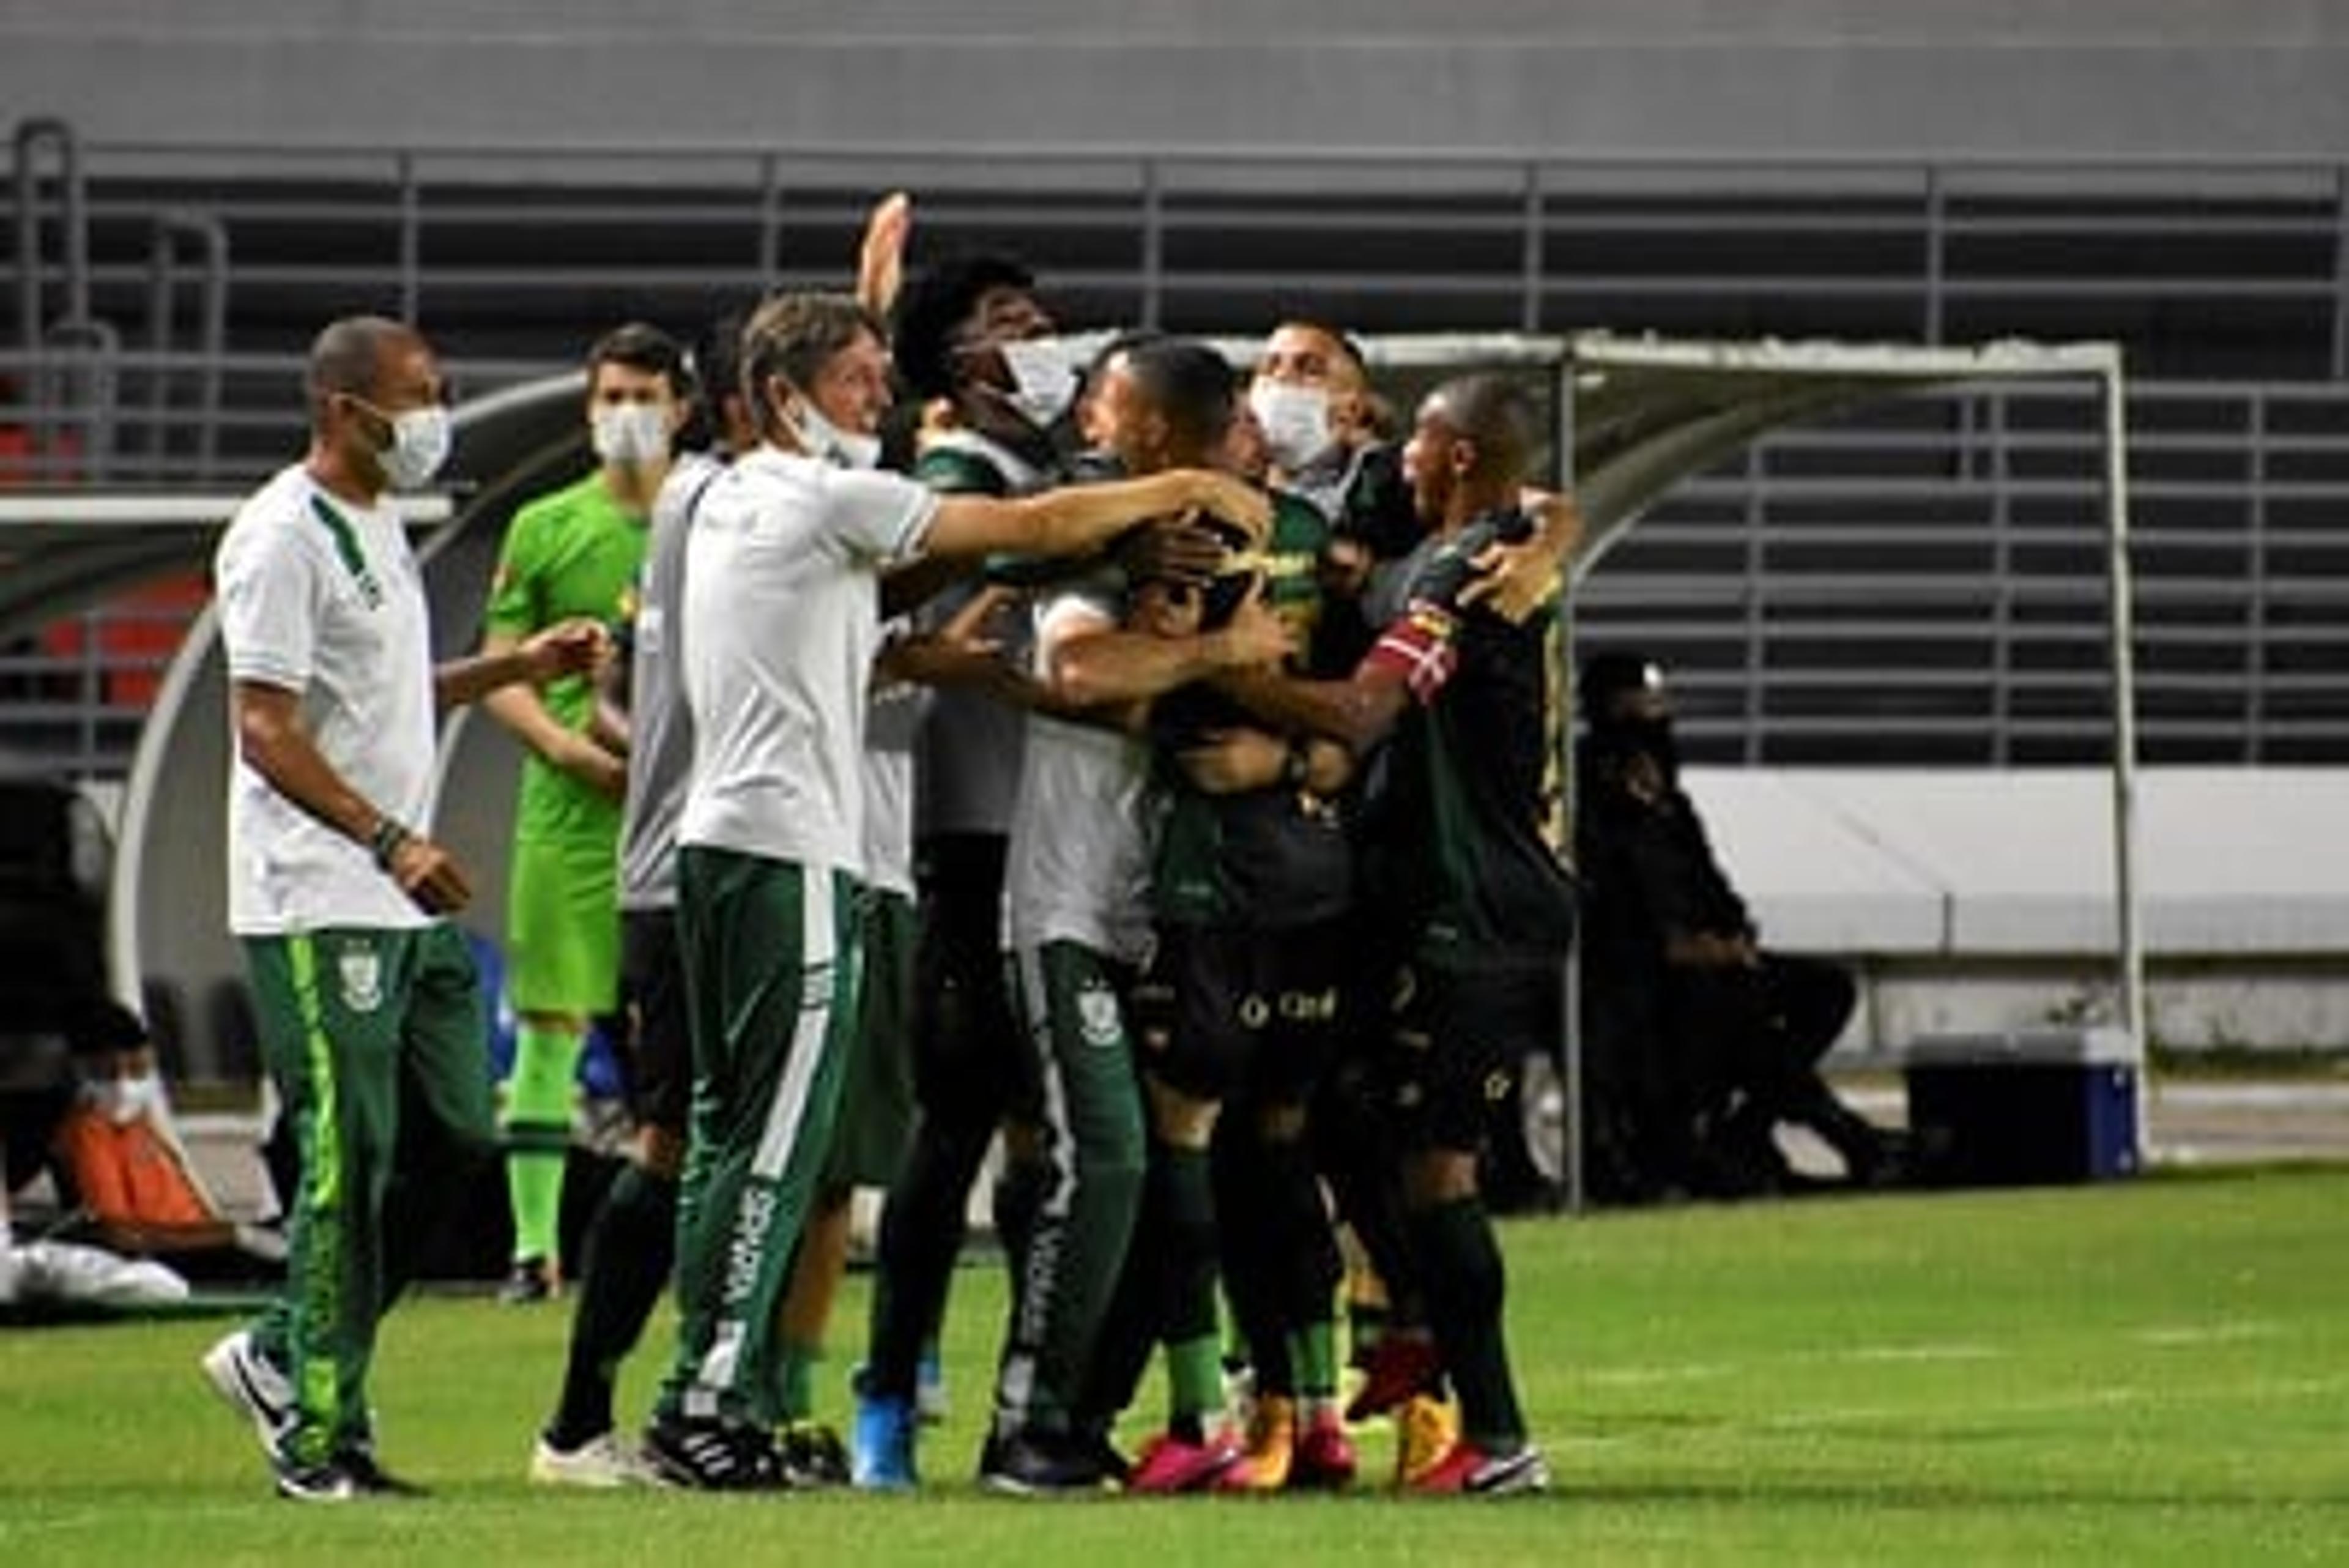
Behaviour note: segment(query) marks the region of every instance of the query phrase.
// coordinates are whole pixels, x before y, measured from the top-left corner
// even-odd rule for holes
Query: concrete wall
[[[774,147],[1000,145],[1846,154],[2349,155],[2349,6],[2333,0],[1381,0],[1209,4],[1203,0],[971,0],[954,6],[892,0],[839,7],[742,0],[0,0],[0,100],[15,114],[62,113],[95,140],[187,140],[347,147],[484,142],[617,147],[750,143]]]
[[[1993,1032],[2112,1016],[2116,936],[2110,776],[2100,770],[1698,770],[1688,777],[1717,849],[1773,946],[1846,956],[1866,977],[1866,999],[1841,1048],[1850,1053],[1896,1049],[1924,1033]],[[2184,1049],[2221,1046],[2349,1048],[2349,843],[2337,829],[2349,769],[2159,768],[2139,774],[2138,865],[2153,1042]]]

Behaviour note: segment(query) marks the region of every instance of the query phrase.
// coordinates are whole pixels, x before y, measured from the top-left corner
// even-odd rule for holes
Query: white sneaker
[[[607,1432],[567,1450],[555,1448],[542,1435],[534,1445],[528,1473],[530,1480],[536,1484],[600,1490],[668,1485],[667,1481],[636,1447]]]
[[[14,1248],[16,1299],[119,1306],[161,1305],[185,1301],[191,1293],[187,1282],[171,1268],[153,1261],[127,1259],[102,1249],[42,1240]]]
[[[275,1463],[281,1442],[295,1420],[294,1392],[287,1377],[259,1353],[250,1330],[239,1329],[219,1341],[201,1358],[203,1376],[225,1403],[248,1418],[265,1454]]]

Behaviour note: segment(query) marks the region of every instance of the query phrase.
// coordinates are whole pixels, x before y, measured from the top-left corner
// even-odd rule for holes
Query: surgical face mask
[[[117,1126],[128,1126],[147,1116],[160,1108],[163,1102],[163,1087],[159,1075],[150,1073],[130,1077],[120,1077],[105,1080],[98,1085],[98,1098],[105,1115]]]
[[[1001,342],[996,346],[1012,379],[1014,387],[1005,395],[1013,408],[1030,424],[1042,431],[1064,416],[1076,397],[1081,368],[1067,338],[1050,337]]]
[[[629,467],[643,467],[661,462],[669,454],[669,434],[666,411],[660,405],[646,401],[597,406],[591,412],[592,446],[603,463]]]
[[[378,459],[390,487],[404,490],[419,488],[431,481],[445,462],[452,446],[452,431],[449,410],[437,403],[390,415],[373,410],[391,426],[391,445],[379,451]]]
[[[880,437],[847,431],[833,424],[815,406],[812,400],[802,396],[797,400],[798,414],[795,419],[788,410],[781,415],[783,423],[803,452],[849,469],[868,470],[877,466],[883,450]]]
[[[1252,383],[1248,400],[1276,466],[1293,472],[1305,466],[1329,448],[1332,438],[1329,392],[1323,388],[1261,379]]]

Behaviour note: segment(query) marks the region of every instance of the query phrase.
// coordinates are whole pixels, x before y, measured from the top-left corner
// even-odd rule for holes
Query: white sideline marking
[[[1997,1359],[2013,1354],[2014,1347],[1982,1342],[1928,1342],[1910,1344],[1864,1345],[1817,1350],[1798,1350],[1746,1362],[1696,1362],[1594,1369],[1584,1376],[1594,1386],[1634,1386],[1694,1382],[1733,1376],[1775,1365],[1812,1362],[1889,1365],[1973,1362]],[[2201,1324],[2151,1324],[2118,1331],[2121,1337],[2147,1345],[2188,1347],[2277,1337],[2282,1331],[2280,1325],[2265,1320],[2244,1320]]]
[[[2023,1414],[2054,1414],[2067,1411],[2141,1405],[2187,1405],[2212,1398],[2232,1401],[2337,1397],[2349,1387],[2349,1375],[2327,1376],[2232,1382],[2199,1388],[2166,1385],[2157,1387],[2122,1386],[2025,1400],[1970,1403],[1955,1413],[1961,1417]],[[1750,1425],[1770,1430],[1799,1430],[1916,1419],[1914,1406],[1850,1407],[1764,1417]]]
[[[2148,1345],[2192,1345],[2231,1343],[2273,1336],[2281,1331],[2275,1324],[2257,1321],[2208,1324],[2152,1325],[2131,1332],[2129,1338]]]
[[[1883,1363],[1971,1361],[1994,1359],[2008,1353],[2004,1348],[1986,1345],[1960,1342],[1956,1343],[1854,1347],[1837,1354],[1832,1358],[1866,1363]]]

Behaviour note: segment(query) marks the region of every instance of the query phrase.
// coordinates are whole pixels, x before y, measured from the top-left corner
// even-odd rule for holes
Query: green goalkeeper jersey
[[[522,638],[567,618],[588,617],[613,627],[630,619],[648,535],[646,519],[624,509],[596,472],[518,509],[505,536],[486,612],[486,631]],[[533,755],[525,760],[514,832],[517,839],[616,842],[621,806]],[[591,678],[579,674],[551,682],[541,690],[541,700],[557,722],[574,731],[586,729],[594,706]]]

